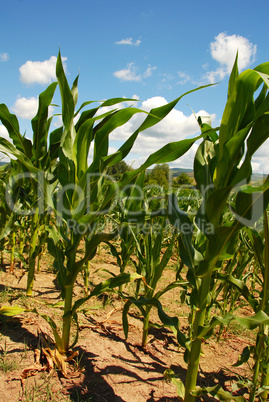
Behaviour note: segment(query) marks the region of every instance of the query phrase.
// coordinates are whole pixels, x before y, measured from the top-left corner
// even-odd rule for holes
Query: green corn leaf
[[[162,275],[164,270],[168,263],[172,255],[174,246],[174,242],[176,234],[175,230],[172,238],[159,264],[154,264],[154,272],[153,276],[151,280],[150,286],[155,290],[156,287],[158,282]],[[160,243],[158,248],[158,252],[156,258],[156,262],[159,257],[160,256],[163,243],[163,234],[159,235],[158,234],[159,241]]]
[[[130,308],[133,303],[132,299],[128,299],[125,304],[122,312],[122,322],[123,326],[124,334],[126,341],[128,338],[129,327],[128,318],[128,313]],[[142,306],[140,309],[140,310],[143,316],[145,316],[145,312]]]
[[[200,397],[204,395],[208,395],[208,394],[212,396],[217,400],[222,401],[233,401],[244,402],[246,401],[244,397],[242,396],[235,396],[231,393],[227,391],[223,390],[223,388],[219,385],[217,385],[213,387],[200,387],[193,391],[191,391],[191,394],[196,397]]]
[[[268,206],[269,200],[269,176],[262,186],[258,187],[250,186],[242,187],[238,193],[236,199],[235,207],[233,211],[236,219],[240,225],[245,226],[253,227],[256,221],[261,217]]]
[[[86,238],[86,250],[85,255],[81,262],[79,262],[79,265],[84,264],[90,259],[92,259],[96,253],[97,248],[99,244],[103,242],[107,242],[114,239],[117,235],[117,230],[116,232],[108,233],[97,233],[88,241]]]
[[[248,302],[250,304],[254,311],[257,311],[259,304],[258,302],[249,291],[249,290],[246,284],[241,280],[236,278],[232,275],[231,274],[227,274],[217,273],[216,277],[220,280],[224,281],[229,283],[238,289],[243,296]]]
[[[266,85],[268,89],[269,87],[269,63],[265,63],[261,65],[256,67],[254,70],[257,71],[257,72],[264,82],[265,86]]]
[[[229,80],[228,89],[228,98],[232,95],[233,89],[236,84],[236,80],[239,74],[238,67],[238,52],[237,52],[235,60],[232,71],[231,72]]]
[[[261,237],[258,232],[254,229],[248,228],[243,229],[245,230],[249,237],[252,244],[253,250],[256,257],[259,263],[260,267],[262,267],[264,266],[263,257],[264,249],[265,249],[262,238]]]
[[[62,64],[61,55],[60,51],[59,51],[57,59],[56,68],[56,74],[60,90],[62,102],[62,117],[64,125],[68,130],[70,126],[70,125],[73,120],[75,106],[73,96],[68,83],[65,75],[63,66]]]
[[[227,203],[227,200],[229,196],[232,189],[232,186],[226,186],[219,189],[213,189],[213,191],[209,194],[207,199],[206,200],[205,204],[202,205],[201,210],[205,210],[205,214],[206,218],[207,221],[214,226],[217,226],[219,223],[222,215]]]
[[[77,175],[78,179],[87,171],[88,165],[88,157],[89,151],[93,136],[93,119],[85,121],[80,127],[77,133],[76,137],[74,141],[74,151],[75,157],[77,161]]]
[[[185,387],[181,379],[176,376],[173,370],[169,369],[166,369],[164,373],[164,379],[166,382],[170,382],[175,385],[177,390],[177,394],[179,398],[179,400],[184,400],[185,392]]]
[[[261,324],[268,325],[269,323],[269,317],[264,311],[258,311],[255,315],[247,317],[238,317],[229,313],[227,313],[224,317],[214,316],[209,324],[205,326],[199,328],[198,335],[199,338],[206,338],[216,326],[221,325],[225,325],[225,326],[229,325],[231,321],[235,320],[243,327],[247,329],[252,330],[256,328]]]
[[[213,232],[209,237],[207,249],[207,253],[205,258],[200,260],[199,264],[194,273],[199,277],[203,277],[213,270],[218,268],[217,262],[221,260],[228,260],[233,256],[237,242],[236,241],[236,236],[238,235],[238,231],[235,226],[220,226],[215,228]]]
[[[50,133],[49,140],[49,154],[51,161],[55,161],[58,157],[59,153],[59,149],[63,132],[63,127],[60,127]]]
[[[95,129],[95,142],[94,161],[97,160],[97,161],[102,157],[107,156],[108,150],[108,138],[109,134],[117,128],[123,125],[130,120],[131,117],[138,113],[145,113],[143,110],[134,108],[126,108],[121,110],[116,111],[113,115],[109,116],[110,117],[106,123],[97,131]]]
[[[77,132],[81,126],[83,124],[90,119],[92,119],[96,113],[99,109],[99,107],[92,109],[82,112],[79,118],[79,119],[75,125],[75,128],[76,132]],[[83,104],[79,110],[83,107],[84,104]]]
[[[73,119],[75,111],[75,106],[72,92],[71,91],[67,80],[65,75],[64,70],[62,63],[60,51],[59,52],[56,64],[56,74],[59,86],[61,96],[62,104],[62,118],[64,126],[64,131],[61,140],[62,151],[65,156],[73,160],[73,143],[75,136],[75,130],[73,122]]]
[[[258,117],[262,115],[259,111],[256,117],[255,112],[254,94],[262,81],[260,73],[264,74],[269,72],[269,63],[265,63],[252,70],[247,70],[241,73],[237,78],[233,77],[229,87],[229,95],[222,118],[219,136],[219,161],[216,167],[214,175],[214,183],[217,188],[231,183],[233,179],[230,175],[243,156],[244,149],[243,148],[245,139],[250,130]]]
[[[124,159],[131,149],[139,133],[153,126],[159,122],[168,115],[168,114],[176,105],[182,98],[188,94],[201,89],[213,85],[209,84],[210,85],[203,86],[187,92],[182,95],[175,100],[163,106],[156,108],[151,109],[146,118],[139,128],[132,134],[119,150],[117,156],[113,162],[116,163],[122,159]],[[153,164],[157,164],[170,162],[178,158],[184,154],[192,145],[195,140],[201,137],[199,137],[193,140],[184,140],[177,142],[168,144],[161,149],[150,156],[147,160],[141,167],[141,171],[146,169]]]
[[[118,98],[113,98],[103,101],[100,107],[105,107],[112,106],[116,104],[124,102],[131,101],[137,102],[138,101],[137,99],[129,98],[124,98],[116,97]]]
[[[187,255],[183,257],[185,262],[189,268],[194,269],[194,261],[195,251],[192,244],[193,229],[193,225],[187,214],[179,208],[177,199],[176,195],[172,193],[168,195],[168,218],[172,226],[181,232],[181,238],[184,245],[184,251]]]
[[[191,93],[213,85],[216,85],[214,84],[208,84],[210,85],[201,86],[185,93],[176,99],[166,105],[151,109],[150,113],[142,124],[139,129],[140,132],[147,129],[151,127],[168,115],[168,114],[176,105],[183,97]]]
[[[235,317],[236,321],[245,328],[252,330],[256,328],[260,325],[268,325],[269,323],[269,317],[265,312],[261,311],[260,311],[255,314],[255,315],[248,317]]]
[[[6,237],[10,234],[14,227],[14,224],[16,220],[16,216],[14,212],[12,212],[9,218],[6,217],[6,222],[0,233],[0,240],[4,239]]]
[[[204,338],[206,339],[208,334],[211,334],[212,330],[217,326],[219,325],[223,325],[225,326],[229,325],[231,321],[235,319],[234,315],[230,314],[232,313],[226,313],[224,317],[216,316],[214,316],[208,325],[204,326],[199,328],[198,335],[199,338]]]
[[[73,97],[74,105],[78,104],[77,103],[78,97],[78,82],[79,76],[77,76],[74,81],[72,86],[71,91]]]
[[[260,115],[259,111],[262,109],[262,115],[265,111],[266,112],[269,99],[267,92],[267,86],[264,84],[260,93],[255,100],[255,103],[256,117],[258,112],[258,118]],[[265,104],[265,110],[263,107]]]
[[[269,137],[269,114],[264,114],[256,121],[247,140],[247,150],[244,161],[233,179],[232,184],[233,186],[245,181],[249,181],[252,173],[251,159],[254,154],[262,145]]]
[[[115,246],[111,243],[107,241],[105,243],[109,246],[111,254],[116,258],[118,266],[121,267],[123,263],[121,259],[121,253],[118,252]]]
[[[153,306],[157,308],[158,314],[159,317],[164,326],[171,328],[171,329],[177,338],[178,343],[183,347],[186,348],[187,346],[188,339],[184,333],[180,331],[179,326],[179,321],[177,317],[171,317],[169,316],[165,313],[159,300],[158,301],[155,297],[149,299],[142,296],[138,298],[140,299],[136,299],[133,297],[127,297],[128,300],[140,309],[141,309],[141,307],[149,306]]]
[[[90,294],[90,295],[75,302],[72,309],[72,315],[74,314],[79,307],[92,297],[97,296],[105,292],[113,291],[114,288],[117,288],[127,283],[132,282],[138,279],[141,279],[141,275],[135,273],[131,274],[127,273],[123,273],[115,277],[110,278],[107,280],[102,282],[95,286],[95,287]]]
[[[166,286],[165,288],[157,292],[154,296],[154,298],[158,300],[159,298],[167,292],[177,287],[181,287],[185,288],[190,284],[189,281],[180,280],[176,280],[178,281],[175,281]]]
[[[265,63],[259,66],[254,70],[244,70],[234,81],[233,77],[233,88],[229,86],[229,95],[222,118],[219,137],[220,145],[220,157],[222,157],[224,144],[242,128],[241,123],[244,119],[247,108],[253,99],[253,95],[256,90],[261,77],[259,72],[269,72],[269,63]]]
[[[48,110],[55,92],[58,83],[52,83],[46,90],[39,95],[39,104],[38,111],[35,117],[31,120],[33,132],[33,155],[36,161],[37,160],[44,156],[47,151],[47,142],[49,126],[48,121],[49,123],[48,116]]]
[[[17,118],[15,115],[10,113],[6,105],[4,104],[0,104],[0,119],[2,123],[6,128],[8,131],[10,139],[11,138],[16,149],[26,156],[26,157],[31,158],[32,154],[32,145],[31,141],[20,134],[19,125]]]
[[[135,184],[130,186],[130,192],[128,196],[124,205],[124,214],[126,210],[127,211],[132,213],[133,212],[137,213],[141,208],[141,197],[142,199],[141,189],[143,189],[145,176],[145,171],[142,171],[136,178],[134,183]]]
[[[154,164],[159,164],[168,163],[173,161],[179,158],[187,152],[196,141],[203,137],[203,135],[200,135],[192,139],[186,139],[181,141],[175,142],[170,143],[166,145],[159,150],[150,155],[145,162],[140,168],[139,171],[144,170]]]
[[[213,176],[215,165],[215,158],[216,160],[215,151],[215,146],[213,142],[205,139],[199,146],[196,152],[194,162],[194,175],[197,185],[199,189],[202,193],[204,197],[208,197],[213,187]]]
[[[31,161],[28,157],[27,154],[22,152],[7,140],[4,138],[0,138],[0,151],[7,155],[9,157],[11,155],[18,159],[30,172],[36,173],[39,171],[33,165]]]
[[[248,362],[249,359],[251,355],[251,353],[255,352],[255,348],[250,346],[248,346],[244,348],[237,362],[233,364],[234,367],[238,367],[243,364]]]
[[[222,156],[219,160],[214,174],[214,185],[219,188],[229,185],[234,182],[234,173],[235,169],[239,164],[244,152],[244,147],[245,141],[252,127],[252,124],[250,124],[240,130],[233,136],[227,140],[223,147],[223,151]],[[249,181],[249,176],[244,179]]]
[[[0,316],[11,317],[22,314],[22,313],[30,311],[28,309],[22,308],[18,306],[2,306],[0,309]]]

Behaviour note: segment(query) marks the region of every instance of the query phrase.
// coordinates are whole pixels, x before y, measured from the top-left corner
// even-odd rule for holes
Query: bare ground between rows
[[[74,364],[79,367],[77,377],[68,379],[63,377],[57,370],[51,373],[43,372],[21,381],[21,374],[24,368],[31,366],[34,361],[34,351],[38,342],[38,331],[42,331],[52,336],[50,328],[46,322],[36,314],[28,313],[0,324],[0,347],[6,363],[14,363],[5,374],[0,361],[0,397],[9,401],[107,401],[141,402],[146,401],[178,401],[175,385],[164,381],[164,370],[171,368],[184,383],[186,372],[186,365],[184,361],[182,348],[179,348],[172,333],[167,329],[151,329],[149,340],[146,350],[141,349],[142,327],[141,317],[133,309],[129,318],[130,326],[128,340],[124,338],[121,317],[123,302],[114,295],[92,300],[85,305],[89,309],[86,314],[79,313],[80,334],[78,342],[75,348],[79,353]],[[205,386],[212,386],[217,383],[229,389],[231,385],[239,376],[248,377],[248,366],[237,368],[231,367],[237,360],[244,347],[250,343],[249,334],[239,334],[227,333],[224,340],[218,342],[213,338],[203,344],[203,354],[201,358],[199,384]],[[40,312],[51,315],[57,322],[60,312],[46,306],[45,302],[57,302],[60,294],[56,287],[55,275],[48,271],[49,261],[44,257],[41,272],[36,274],[34,289],[35,293],[34,299],[25,298],[24,293],[27,278],[17,267],[12,274],[6,269],[0,273],[1,305],[14,304],[35,308]],[[173,289],[162,298],[163,307],[169,314],[179,316],[182,329],[187,326],[187,309],[179,303],[179,289]],[[105,255],[94,260],[90,279],[95,283],[107,278],[104,268],[116,273],[119,272],[111,256]],[[174,281],[175,271],[171,268],[166,270],[161,285]],[[75,297],[81,297],[83,293],[83,280],[79,278],[75,291]],[[152,321],[158,322],[157,313],[152,310]],[[204,398],[208,400],[215,400],[212,398]]]

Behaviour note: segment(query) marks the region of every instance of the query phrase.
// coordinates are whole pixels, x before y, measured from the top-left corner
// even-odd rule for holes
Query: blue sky
[[[174,110],[160,126],[141,135],[127,161],[134,166],[139,166],[149,154],[169,142],[196,135],[199,131],[192,112],[211,115],[213,125],[218,126],[226,100],[229,73],[235,56],[236,49],[239,49],[239,65],[241,69],[252,68],[261,63],[269,61],[268,28],[269,0],[261,0],[256,4],[249,0],[203,1],[184,2],[173,0],[165,2],[156,0],[130,2],[118,0],[100,2],[88,0],[69,1],[12,0],[1,4],[0,47],[0,103],[5,103],[19,118],[21,129],[31,139],[30,119],[36,114],[38,96],[55,77],[55,59],[60,47],[70,85],[79,73],[79,103],[90,100],[100,100],[120,96],[139,98],[137,106],[146,110],[172,100],[189,90],[211,82],[219,82],[219,84],[191,94],[183,98]],[[133,119],[126,127],[111,135],[111,152],[131,134],[142,116]],[[269,172],[269,146],[267,142],[253,159],[253,171]],[[196,145],[188,154],[170,166],[192,168]],[[0,135],[7,136],[4,127],[0,125]],[[52,129],[60,123],[55,116]],[[59,94],[55,94],[55,103],[59,102]],[[59,113],[55,107],[50,113]]]

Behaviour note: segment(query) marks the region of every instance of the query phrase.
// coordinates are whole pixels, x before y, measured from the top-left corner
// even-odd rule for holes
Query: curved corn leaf
[[[125,328],[124,332],[125,330],[128,336],[128,325],[127,314],[130,306],[133,304],[140,309],[143,314],[143,306],[153,306],[157,309],[159,318],[164,326],[168,327],[172,330],[176,337],[178,342],[182,347],[187,348],[189,347],[188,339],[184,333],[180,331],[179,326],[179,321],[177,317],[171,317],[166,314],[163,309],[160,301],[155,298],[148,299],[142,296],[137,299],[133,297],[126,297],[128,301],[124,310],[124,317],[123,319]]]
[[[18,306],[2,306],[0,309],[0,316],[11,317],[18,315],[19,315],[25,312],[29,312],[31,310],[24,308],[22,308]]]
[[[193,230],[193,225],[187,214],[179,208],[177,199],[176,195],[173,193],[168,195],[168,218],[171,225],[177,229],[181,234],[181,239],[185,249],[180,249],[180,255],[185,264],[191,269],[194,270],[195,262],[194,264],[195,250],[192,244]]]
[[[24,157],[31,158],[32,154],[32,145],[31,141],[20,134],[19,124],[16,116],[15,115],[10,113],[6,105],[4,104],[0,104],[0,120],[2,123],[6,128],[8,130],[9,136],[12,140],[14,145],[18,151],[19,151],[26,156]]]
[[[33,155],[36,161],[45,155],[47,151],[47,141],[49,129],[49,125],[51,121],[50,118],[48,121],[48,114],[49,108],[57,86],[56,82],[48,86],[46,90],[39,95],[39,104],[37,113],[35,117],[31,120],[33,132]]]
[[[9,218],[6,217],[6,221],[5,224],[0,233],[0,240],[4,239],[7,235],[8,236],[14,227],[14,223],[16,220],[16,216],[14,212],[12,212]]]
[[[181,287],[185,288],[190,284],[189,281],[180,280],[176,280],[168,285],[163,289],[157,292],[154,296],[155,299],[158,299],[164,294],[172,289],[176,288],[177,287]]]
[[[243,350],[237,362],[233,364],[234,367],[238,367],[243,364],[248,362],[248,361],[251,356],[251,354],[255,352],[255,347],[251,346],[246,346]]]
[[[179,398],[179,400],[184,400],[185,392],[185,387],[181,379],[176,376],[173,370],[169,369],[166,369],[164,373],[164,380],[168,382],[170,382],[175,385],[177,390],[177,394]]]
[[[230,313],[227,314],[223,317],[216,316],[212,318],[210,324],[199,328],[198,335],[199,338],[206,338],[215,327],[219,325],[223,325],[228,326],[232,320],[237,321],[240,325],[247,329],[253,330],[262,324],[269,325],[269,317],[264,311],[258,311],[255,315],[246,317],[239,317],[235,316]]]
[[[215,385],[217,386],[209,387],[200,387],[192,391],[191,392],[192,395],[196,397],[200,397],[204,395],[208,395],[208,394],[212,396],[217,400],[222,401],[233,401],[244,402],[247,400],[242,396],[235,396],[231,393],[227,391],[226,391],[219,385]]]
[[[248,302],[255,312],[256,311],[257,311],[259,304],[259,303],[249,291],[248,287],[247,286],[244,281],[241,280],[236,278],[232,275],[230,274],[226,275],[228,274],[217,273],[216,276],[220,281],[224,281],[229,283],[238,289],[242,295]]]
[[[254,94],[262,81],[267,82],[267,75],[269,72],[269,63],[265,63],[252,70],[243,71],[238,77],[234,67],[229,89],[228,98],[222,118],[219,136],[219,160],[214,173],[214,183],[217,188],[236,182],[238,182],[242,179],[249,179],[250,173],[249,171],[250,167],[247,161],[251,155],[247,155],[246,162],[240,174],[235,181],[233,171],[239,163],[243,156],[245,139],[258,118],[265,112],[268,111],[268,106],[269,102],[265,99],[266,107],[259,105],[259,109],[255,111]],[[261,140],[257,137],[253,140],[258,142]],[[245,178],[243,173],[247,174]]]
[[[79,307],[92,297],[97,296],[105,292],[113,291],[115,287],[116,288],[127,283],[132,282],[138,279],[142,279],[141,275],[134,273],[135,274],[123,273],[115,277],[113,277],[106,280],[96,285],[89,295],[89,296],[86,297],[76,301],[73,306],[72,311],[72,315],[76,312]]]
[[[0,151],[7,155],[9,157],[11,155],[15,157],[25,166],[29,169],[30,172],[37,173],[38,169],[34,167],[30,159],[28,158],[27,153],[22,152],[7,140],[4,138],[0,138]]]
[[[251,176],[252,170],[251,163],[251,159],[254,154],[262,145],[269,137],[269,114],[264,114],[257,120],[252,128],[251,132],[248,137],[247,142],[247,150],[244,161],[233,179],[231,185],[236,185],[241,182],[249,181]],[[269,106],[268,104],[267,111],[269,110]]]

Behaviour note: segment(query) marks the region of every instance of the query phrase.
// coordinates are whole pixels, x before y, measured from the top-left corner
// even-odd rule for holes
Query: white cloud
[[[8,132],[5,126],[1,124],[0,125],[0,137],[3,138],[4,138],[10,142],[11,142]],[[3,162],[9,162],[10,158],[10,155],[7,155],[3,153],[0,151],[0,161]]]
[[[258,173],[260,173],[269,174],[269,140],[268,138],[252,157],[252,166],[253,172]]]
[[[25,119],[32,119],[36,114],[38,110],[38,98],[36,97],[27,98],[23,97],[18,97],[13,107],[11,108],[14,113],[19,117]],[[49,110],[48,112],[49,116],[52,116],[54,111],[54,107],[50,106],[49,105]]]
[[[38,108],[38,98],[33,97],[29,98],[21,97],[16,100],[16,101],[12,109],[12,110],[18,117],[26,119],[31,119],[36,115]]]
[[[149,78],[152,74],[152,72],[158,67],[149,65],[143,74],[143,75],[137,73],[137,68],[133,62],[128,64],[126,69],[124,69],[117,71],[113,73],[114,76],[122,81],[135,81],[137,82],[142,80],[142,76],[144,78]]]
[[[253,44],[246,38],[242,36],[238,35],[228,35],[223,32],[216,36],[214,41],[210,45],[210,49],[212,58],[218,62],[220,66],[216,70],[207,72],[204,77],[211,83],[221,80],[227,75],[229,75],[232,69],[235,59],[238,50],[238,66],[240,71],[246,68],[255,60],[255,56],[257,48],[257,46]]]
[[[137,75],[136,70],[134,63],[129,63],[126,69],[124,69],[114,72],[113,75],[122,81],[141,81],[141,75]]]
[[[9,56],[8,53],[0,53],[0,62],[5,62],[9,60]]]
[[[3,138],[8,139],[9,141],[9,136],[8,131],[4,125],[0,124],[0,137]]]
[[[177,83],[177,84],[182,85],[186,84],[189,80],[190,82],[191,77],[187,74],[184,72],[178,71],[177,73],[180,79]]]
[[[57,59],[56,56],[51,56],[49,60],[42,61],[28,61],[23,65],[19,68],[20,74],[20,80],[24,83],[29,85],[34,83],[38,83],[43,85],[48,84],[55,80],[56,80],[56,63]],[[67,59],[66,57],[62,57],[64,68],[67,68],[65,63]]]
[[[123,39],[119,41],[115,42],[115,44],[122,45],[128,45],[135,46],[139,46],[141,42],[141,40],[137,40],[134,42],[132,38],[125,38],[127,39]]]
[[[158,89],[160,90],[165,89],[169,89],[169,90],[173,88],[173,85],[172,87],[171,83],[174,79],[174,75],[164,73],[159,75],[162,77],[161,81],[158,85]]]
[[[148,65],[148,66],[147,70],[143,73],[143,77],[146,78],[150,77],[151,76],[153,71],[156,70],[157,67],[155,66],[151,67],[151,65]]]

